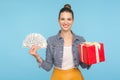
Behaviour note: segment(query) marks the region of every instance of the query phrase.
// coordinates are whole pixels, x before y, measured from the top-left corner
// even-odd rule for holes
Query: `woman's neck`
[[[73,37],[72,32],[70,31],[64,31],[66,32],[62,31],[61,32],[61,36],[63,37],[64,41],[64,46],[71,46],[72,45]]]
[[[70,31],[61,31],[61,35],[64,39],[68,39],[72,38],[72,32]]]

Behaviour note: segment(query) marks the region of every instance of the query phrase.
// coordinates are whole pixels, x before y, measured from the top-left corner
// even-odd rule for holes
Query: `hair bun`
[[[65,8],[71,9],[71,5],[69,4],[65,4],[64,7]]]

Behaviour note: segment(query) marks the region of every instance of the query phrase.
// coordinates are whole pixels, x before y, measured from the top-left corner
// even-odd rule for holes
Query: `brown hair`
[[[72,15],[73,20],[74,18],[74,14],[71,8],[71,5],[69,4],[65,4],[63,8],[61,8],[61,11],[60,9],[58,20],[60,18],[60,14],[63,12],[70,12]]]

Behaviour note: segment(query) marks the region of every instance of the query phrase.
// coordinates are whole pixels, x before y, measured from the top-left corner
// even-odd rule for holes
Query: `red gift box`
[[[104,47],[103,43],[91,42],[87,42],[80,44],[78,47],[80,55],[80,61],[89,65],[94,64],[105,61],[104,51]]]

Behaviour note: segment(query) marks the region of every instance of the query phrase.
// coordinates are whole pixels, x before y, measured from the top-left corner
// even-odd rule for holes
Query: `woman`
[[[39,64],[40,66],[41,67],[47,71],[49,71],[53,66],[54,64],[54,70],[51,77],[51,80],[77,80],[75,79],[80,80],[84,80],[84,79],[79,69],[78,70],[78,66],[81,65],[82,68],[87,68],[91,67],[79,61],[78,44],[79,44],[85,41],[83,37],[75,35],[71,30],[71,27],[73,23],[74,19],[74,15],[70,5],[69,4],[65,4],[67,5],[63,5],[65,6],[60,10],[58,19],[61,29],[58,33],[58,34],[53,36],[49,38],[48,37],[47,43],[48,43],[46,51],[46,59],[44,60],[38,55],[37,51],[39,47],[35,45],[30,49],[30,54],[34,56]]]

